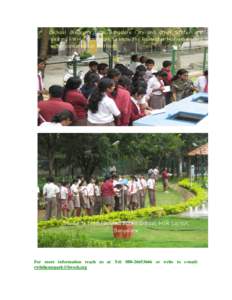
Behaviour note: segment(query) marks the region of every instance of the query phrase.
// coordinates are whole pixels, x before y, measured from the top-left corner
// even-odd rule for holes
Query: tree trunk
[[[178,162],[178,177],[182,177],[183,175],[183,161],[182,157],[179,157]]]
[[[49,162],[48,165],[49,172],[49,176],[53,176],[54,172],[54,156],[51,152],[48,157]]]
[[[46,28],[46,27],[42,29],[42,33],[41,42],[40,52],[39,54],[40,58],[45,59],[47,58],[48,54],[49,37],[49,28]]]

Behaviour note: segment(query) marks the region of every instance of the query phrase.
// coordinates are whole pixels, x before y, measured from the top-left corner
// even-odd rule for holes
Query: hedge
[[[41,221],[37,224],[39,229],[59,226],[71,224],[75,223],[82,224],[107,223],[107,222],[114,223],[125,221],[130,221],[135,220],[139,218],[143,218],[155,216],[160,217],[167,215],[173,215],[181,213],[187,210],[191,207],[196,207],[202,204],[207,198],[207,190],[203,188],[197,183],[192,183],[192,185],[188,179],[184,179],[180,181],[179,180],[178,185],[191,191],[195,195],[184,202],[173,205],[166,205],[158,207],[154,207],[144,208],[132,211],[128,211],[112,212],[107,214],[90,216],[73,217],[69,218],[57,219],[52,219],[48,221]]]

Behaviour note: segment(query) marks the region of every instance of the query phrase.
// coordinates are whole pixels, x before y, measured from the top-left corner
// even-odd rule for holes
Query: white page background
[[[1,200],[1,245],[2,299],[91,299],[190,299],[230,299],[231,291],[231,209],[231,153],[231,93],[228,88],[232,86],[230,78],[231,74],[231,17],[229,5],[222,1],[218,3],[199,1],[188,2],[184,1],[121,1],[113,2],[100,0],[96,2],[60,1],[8,1],[1,5],[1,112]],[[203,249],[53,249],[37,249],[37,156],[36,97],[37,27],[45,27],[86,26],[126,26],[157,27],[168,26],[209,27],[210,110],[209,147],[210,151],[209,164],[209,249]],[[96,259],[154,259],[161,260],[165,259],[198,260],[198,265],[116,265],[90,266],[88,271],[33,271],[33,259],[41,260],[46,259],[89,260]],[[186,132],[184,128],[170,128],[142,129],[128,128],[125,132]],[[62,128],[62,132],[77,132],[77,128]],[[89,132],[90,128],[80,128],[80,132]],[[115,132],[121,132],[121,128],[113,128]],[[197,132],[206,132],[203,128]],[[193,128],[187,132],[195,132]]]

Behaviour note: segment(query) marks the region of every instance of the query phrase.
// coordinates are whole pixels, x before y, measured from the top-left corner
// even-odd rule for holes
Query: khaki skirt
[[[115,122],[113,121],[108,123],[100,124],[96,123],[92,123],[87,120],[87,126],[115,126]]]
[[[165,107],[166,103],[165,102],[165,97],[162,95],[154,95],[152,94],[149,100],[149,106],[154,109],[160,109],[164,107]]]

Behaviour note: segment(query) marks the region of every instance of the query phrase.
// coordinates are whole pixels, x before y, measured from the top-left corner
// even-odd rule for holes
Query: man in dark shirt
[[[51,122],[54,116],[60,113],[65,110],[66,110],[70,111],[73,115],[75,120],[76,120],[76,114],[73,106],[69,103],[63,101],[62,99],[63,93],[63,89],[61,86],[57,85],[52,85],[49,89],[49,99],[46,101],[39,101],[38,104],[39,113],[45,121],[50,122]]]

